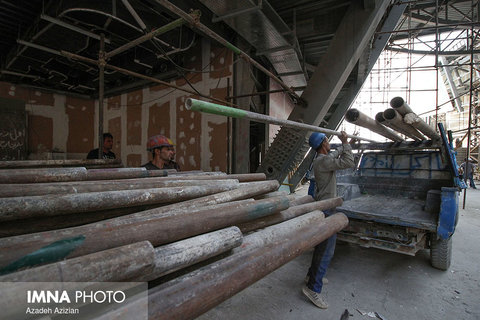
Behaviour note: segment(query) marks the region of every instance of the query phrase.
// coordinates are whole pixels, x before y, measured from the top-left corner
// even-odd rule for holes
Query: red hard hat
[[[170,147],[174,146],[174,144],[172,140],[162,135],[156,135],[149,138],[147,144],[147,149],[148,151],[152,151],[153,149],[162,147],[167,146],[165,147]]]

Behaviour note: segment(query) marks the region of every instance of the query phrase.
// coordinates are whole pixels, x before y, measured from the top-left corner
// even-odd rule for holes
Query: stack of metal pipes
[[[150,318],[171,318],[192,319],[207,311],[345,227],[349,221],[341,212],[325,218],[322,211],[341,205],[341,197],[317,202],[309,196],[299,197],[278,191],[279,184],[276,180],[268,181],[262,173],[242,174],[229,174],[214,172],[162,170],[148,171],[143,168],[123,168],[91,169],[77,168],[0,169],[0,282],[18,282],[0,302],[0,309],[5,311],[7,317],[16,315],[16,301],[24,301],[25,294],[20,283],[43,282],[149,282],[152,287],[148,292],[148,303],[143,299],[133,302],[138,308],[147,303]],[[127,306],[118,310],[106,312],[104,319],[116,319],[120,313],[136,309]]]
[[[440,140],[439,134],[416,114],[412,110],[402,97],[395,97],[390,102],[391,107],[382,112],[377,113],[374,120],[356,109],[350,109],[346,115],[346,121],[366,128],[395,142],[401,142],[409,138],[418,141],[427,140],[427,137],[434,141]]]

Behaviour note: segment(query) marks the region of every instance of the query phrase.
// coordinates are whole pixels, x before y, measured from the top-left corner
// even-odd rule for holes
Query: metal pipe
[[[122,2],[127,9],[135,20],[138,23],[142,30],[146,31],[146,26],[142,19],[139,16],[135,10],[128,1],[129,0],[122,0]]]
[[[98,154],[98,159],[103,159],[103,147],[104,141],[103,134],[104,104],[104,82],[105,66],[106,62],[105,57],[105,40],[104,42],[105,37],[103,33],[101,33],[100,40],[100,47],[98,59],[99,75],[99,95],[98,100],[99,104],[98,123],[98,143],[99,147]]]
[[[124,74],[128,75],[149,81],[155,83],[161,84],[168,87],[174,88],[181,91],[189,93],[193,95],[199,95],[205,98],[221,103],[227,103],[226,101],[198,93],[198,92],[180,87],[175,85],[171,83],[160,80],[153,77],[146,76],[139,73],[135,72],[108,64],[104,65],[108,69],[114,70]],[[71,59],[82,61],[92,64],[97,65],[98,61],[85,57],[66,51],[61,50],[60,54]]]
[[[403,118],[404,122],[412,126],[433,140],[438,140],[440,139],[440,135],[424,121],[414,113],[408,113]]]
[[[40,18],[43,20],[45,20],[49,22],[63,27],[79,33],[87,36],[94,39],[99,40],[102,38],[99,35],[86,30],[84,30],[71,24],[49,16],[41,13]],[[104,39],[105,43],[110,44],[110,40],[108,39]]]
[[[35,196],[53,194],[65,194],[112,191],[156,188],[213,185],[238,185],[239,181],[235,179],[196,180],[161,180],[155,178],[127,179],[99,181],[75,181],[63,183],[62,182],[52,183],[18,184],[3,184],[0,190],[0,198],[17,197]]]
[[[91,169],[87,170],[87,175],[86,180],[104,180],[119,179],[133,178],[150,177],[150,172],[143,167],[138,168],[113,168]],[[164,176],[166,172],[160,171],[160,176]]]
[[[121,159],[66,159],[64,160],[24,160],[4,161],[0,161],[0,168],[5,169],[33,168],[48,167],[48,168],[59,167],[81,167],[90,168],[93,166],[100,166],[105,168],[121,166]]]
[[[97,192],[75,194],[53,195],[22,197],[0,198],[0,221],[7,221],[39,217],[62,215],[96,211],[116,208],[163,203],[178,202],[211,194],[233,189],[239,184],[223,184],[225,185],[197,186],[143,189]]]
[[[289,120],[285,120],[279,119],[269,116],[248,111],[229,107],[194,99],[188,98],[185,104],[186,109],[196,111],[236,118],[252,120],[255,121],[270,124],[274,124],[287,127],[325,133],[334,135],[341,136],[341,133],[336,131],[312,125],[305,124]],[[373,140],[352,135],[346,135],[351,138],[372,142],[377,142]]]
[[[143,241],[90,254],[79,257],[24,270],[0,276],[0,282],[69,282],[110,281],[112,282],[126,280],[139,277],[154,270],[155,262],[155,252],[153,247],[149,241]]]
[[[338,213],[325,219],[322,212],[316,211],[254,233],[245,237],[242,246],[234,249],[232,255],[184,276],[156,287],[149,291],[148,306],[149,318],[154,319],[164,318],[189,320],[197,317],[265,276],[342,229],[349,223],[345,215]]]
[[[383,115],[383,112],[378,112],[375,117],[375,120],[381,124],[397,132],[405,135],[405,134],[402,129],[401,129],[397,127],[391,123],[386,121],[386,120]]]
[[[392,130],[382,125],[382,124],[359,111],[358,109],[353,108],[348,110],[344,118],[349,122],[362,127],[366,128],[391,140],[398,142],[404,141],[404,139],[398,135]]]
[[[154,249],[155,259],[155,263],[154,268],[151,273],[145,273],[139,278],[131,279],[139,282],[150,281],[165,275],[192,265],[230,250],[241,245],[243,238],[242,233],[238,227],[234,226],[193,237],[158,247]]]
[[[106,222],[89,224],[67,229],[50,231],[35,235],[29,235],[4,238],[0,238],[0,265],[6,264],[22,257],[42,247],[50,244],[54,241],[58,241],[69,237],[73,234],[85,235],[88,241],[95,241],[96,235],[95,231],[101,234],[111,232],[119,226],[140,219],[150,218],[167,214],[175,214],[185,211],[193,212],[208,208],[213,209],[224,206],[227,202],[246,199],[277,190],[279,186],[278,181],[274,180],[268,181],[252,182],[247,185],[241,186],[234,190],[226,191],[195,199],[180,202],[153,209],[135,213],[130,215],[111,219]],[[252,200],[245,200],[236,202],[242,205]],[[131,241],[123,244],[127,244],[136,241]],[[124,237],[120,232],[119,237]]]
[[[154,0],[158,3],[189,22],[193,27],[201,31],[235,53],[237,54],[260,70],[276,82],[283,88],[299,101],[301,101],[299,96],[289,87],[280,79],[244,52],[229,42],[227,41],[204,25],[199,21],[195,21],[190,15],[168,1],[166,0]]]
[[[148,215],[138,218],[111,219],[107,222],[102,221],[87,228],[83,226],[61,230],[43,232],[42,236],[48,236],[45,242],[38,238],[38,234],[32,234],[0,239],[0,243],[16,243],[18,247],[0,252],[0,260],[8,259],[9,263],[25,255],[37,250],[41,250],[44,246],[63,239],[67,237],[78,236],[84,237],[84,241],[74,248],[66,252],[64,256],[58,254],[58,259],[75,257],[135,242],[147,240],[156,246],[176,241],[248,221],[278,212],[285,209],[289,206],[289,201],[285,198],[275,198],[256,201],[242,201],[238,203],[227,203],[218,205],[216,209],[208,208],[192,209],[156,215]]]
[[[53,182],[77,180],[85,180],[87,177],[87,169],[83,167],[75,167],[71,168],[47,168],[25,169],[18,169],[14,170],[8,169],[0,169],[0,184],[9,183],[26,183],[49,182]]]
[[[390,105],[391,107],[403,116],[404,116],[409,113],[413,113],[412,109],[409,106],[404,100],[402,97],[396,97],[392,99],[391,98]]]
[[[165,33],[183,25],[186,21],[182,18],[180,18],[168,24],[146,34],[136,39],[105,54],[105,58],[108,59],[116,55],[140,44],[153,38],[157,36]],[[194,18],[198,19],[198,12],[192,12],[191,14]]]
[[[276,190],[278,189],[279,183],[275,180],[250,183],[246,186],[241,186],[236,189],[181,202],[112,219],[98,223],[93,223],[72,228],[51,231],[35,234],[24,235],[6,238],[0,238],[0,265],[5,265],[56,241],[60,241],[73,235],[84,235],[86,239],[80,251],[79,250],[69,253],[77,256],[122,245],[144,240],[135,226],[135,221],[141,221],[163,216],[178,214],[185,211],[192,212],[196,212],[202,209],[215,209],[230,205],[225,203],[236,200],[245,199]],[[110,236],[116,237],[119,239],[125,239],[125,243],[109,246],[101,243],[105,240],[111,241]],[[251,200],[244,200],[242,201],[237,201],[238,205],[242,206]],[[125,227],[121,227],[130,224],[132,227]],[[130,240],[126,237],[134,237]],[[149,228],[148,224],[144,227]],[[98,250],[94,249],[101,246]]]
[[[423,140],[426,138],[421,134],[413,127],[403,122],[403,118],[395,109],[391,108],[388,109],[386,109],[383,113],[383,118],[384,116],[386,122],[391,124],[398,128],[398,131],[402,130],[402,134],[403,133],[407,136],[415,140]]]
[[[330,199],[303,204],[302,205],[292,206],[287,209],[275,214],[238,225],[243,234],[255,230],[263,228],[286,221],[315,210],[325,210],[334,208],[342,205],[343,201],[340,197]]]
[[[124,282],[151,271],[154,264],[154,249],[150,243],[144,241],[72,259],[66,260],[18,272],[1,277],[2,285],[2,299],[0,299],[0,307],[3,319],[13,319],[24,318],[25,310],[25,295],[27,291],[34,290],[41,292],[51,292],[61,289],[72,293],[81,290],[88,290],[97,289],[110,290],[114,292],[118,290],[125,292],[138,284]],[[82,300],[77,301],[73,300],[69,307],[78,308],[82,306]],[[92,282],[109,282],[92,287]],[[48,307],[49,303],[43,306]]]

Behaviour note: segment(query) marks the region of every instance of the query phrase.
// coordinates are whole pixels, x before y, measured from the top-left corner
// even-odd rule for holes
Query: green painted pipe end
[[[207,102],[195,99],[190,98],[186,100],[185,106],[187,110],[197,111],[207,113],[219,115],[236,118],[243,118],[248,114],[245,110],[233,108],[225,106]]]

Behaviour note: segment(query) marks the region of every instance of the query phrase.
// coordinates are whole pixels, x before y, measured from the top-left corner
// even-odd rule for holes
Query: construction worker
[[[180,172],[180,167],[174,160],[175,155],[174,144],[172,140],[162,135],[156,135],[149,138],[147,142],[147,151],[153,152],[152,153],[153,160],[143,165],[147,170],[174,169]]]
[[[116,159],[116,155],[110,150],[113,148],[113,137],[111,133],[103,133],[103,152],[102,159]],[[87,156],[87,159],[99,159],[99,148],[97,148],[90,151]]]
[[[476,189],[476,186],[474,180],[473,173],[474,173],[476,169],[476,165],[473,163],[471,158],[470,157],[467,162],[467,157],[465,158],[463,163],[460,166],[460,170],[462,174],[463,172],[463,176],[465,183],[466,184],[467,184],[467,180],[469,180],[470,186],[471,188]]]
[[[337,197],[336,189],[337,185],[336,180],[336,170],[350,168],[354,167],[354,159],[351,146],[347,142],[347,134],[342,130],[340,138],[343,145],[336,150],[330,153],[330,144],[326,138],[325,134],[316,132],[311,135],[309,139],[309,144],[317,153],[312,166],[315,179],[315,186],[314,197],[316,201]],[[316,246],[313,253],[312,262],[305,279],[305,284],[302,289],[303,293],[318,307],[324,309],[328,308],[328,305],[321,293],[323,286],[326,282],[325,274],[334,253],[336,240],[336,234]],[[334,213],[336,209],[324,210],[325,215],[328,216]]]

